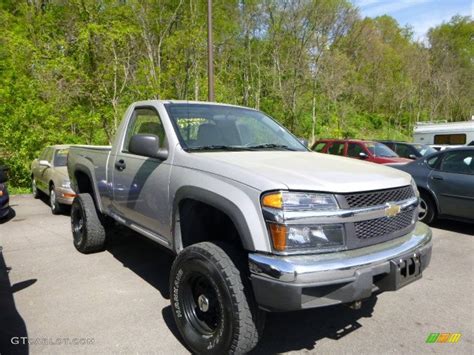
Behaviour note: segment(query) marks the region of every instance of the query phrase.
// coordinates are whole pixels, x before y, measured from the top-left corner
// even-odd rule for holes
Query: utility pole
[[[213,46],[212,23],[212,0],[208,0],[208,57],[208,101],[214,101],[214,75],[213,54]]]

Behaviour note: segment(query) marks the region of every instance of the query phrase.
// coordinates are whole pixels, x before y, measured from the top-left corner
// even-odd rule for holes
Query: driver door
[[[41,160],[45,160],[52,164],[54,150],[52,147],[48,147],[41,155],[37,163],[36,172],[34,172],[36,180],[37,185],[40,189],[46,193],[49,193],[49,179],[51,167],[39,165]]]
[[[433,170],[430,174],[430,185],[438,198],[440,214],[470,219],[474,219],[474,151],[470,150],[456,150],[454,151],[447,151],[444,155],[438,170]]]
[[[164,148],[167,144],[164,128],[157,112],[153,107],[137,107],[132,114],[121,149],[114,158],[113,181],[113,209],[116,214],[141,230],[160,235],[167,235],[169,228],[167,211],[168,199],[168,190],[170,171],[170,165],[159,159],[142,156],[131,153],[128,148],[132,136],[136,134],[153,134],[160,138],[160,147]]]

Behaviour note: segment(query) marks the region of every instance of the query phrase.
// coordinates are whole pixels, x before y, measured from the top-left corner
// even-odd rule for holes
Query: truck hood
[[[411,181],[410,174],[385,166],[343,157],[312,152],[261,151],[259,152],[222,152],[188,153],[193,159],[188,160],[190,167],[232,179],[261,190],[285,188],[291,190],[319,191],[341,193],[382,189],[409,185]]]

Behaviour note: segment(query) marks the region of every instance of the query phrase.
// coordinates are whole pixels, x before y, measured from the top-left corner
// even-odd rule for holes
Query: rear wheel
[[[263,328],[264,314],[256,306],[251,293],[245,270],[239,266],[236,260],[239,256],[237,250],[228,245],[205,242],[186,247],[178,256],[173,264],[170,277],[171,303],[175,320],[178,328],[187,345],[195,353],[204,354],[245,353],[249,351],[257,344],[259,336]]]
[[[423,191],[420,192],[420,197],[419,214],[418,219],[422,222],[428,224],[430,224],[435,220],[436,216],[436,206],[434,202],[432,197],[427,193]]]
[[[53,183],[50,187],[50,205],[52,213],[56,215],[61,214],[63,210],[63,206],[58,202],[57,198],[57,194],[55,190],[54,184]]]
[[[79,194],[74,199],[71,209],[71,224],[73,236],[73,242],[76,249],[82,253],[91,253],[101,251],[105,249],[106,235],[105,229],[102,224],[95,206],[94,200],[90,194]]]

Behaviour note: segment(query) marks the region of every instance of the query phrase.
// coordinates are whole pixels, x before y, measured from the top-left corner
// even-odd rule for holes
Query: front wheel
[[[435,220],[436,216],[436,206],[432,198],[427,193],[423,192],[420,193],[420,197],[419,214],[418,219],[422,222],[428,224],[432,223]]]
[[[32,177],[31,185],[32,189],[32,194],[35,199],[41,198],[40,197],[40,191],[38,190],[36,181],[33,175]]]
[[[57,199],[57,194],[54,185],[51,185],[50,188],[50,204],[51,210],[54,215],[58,215],[62,213],[63,209],[63,206],[59,203]]]
[[[177,326],[186,343],[194,353],[203,354],[247,353],[258,343],[259,334],[263,328],[263,314],[258,309],[255,304],[246,279],[246,272],[235,263],[239,252],[231,247],[224,244],[219,245],[211,242],[203,242],[185,248],[177,257],[173,264],[170,276],[171,304]]]

